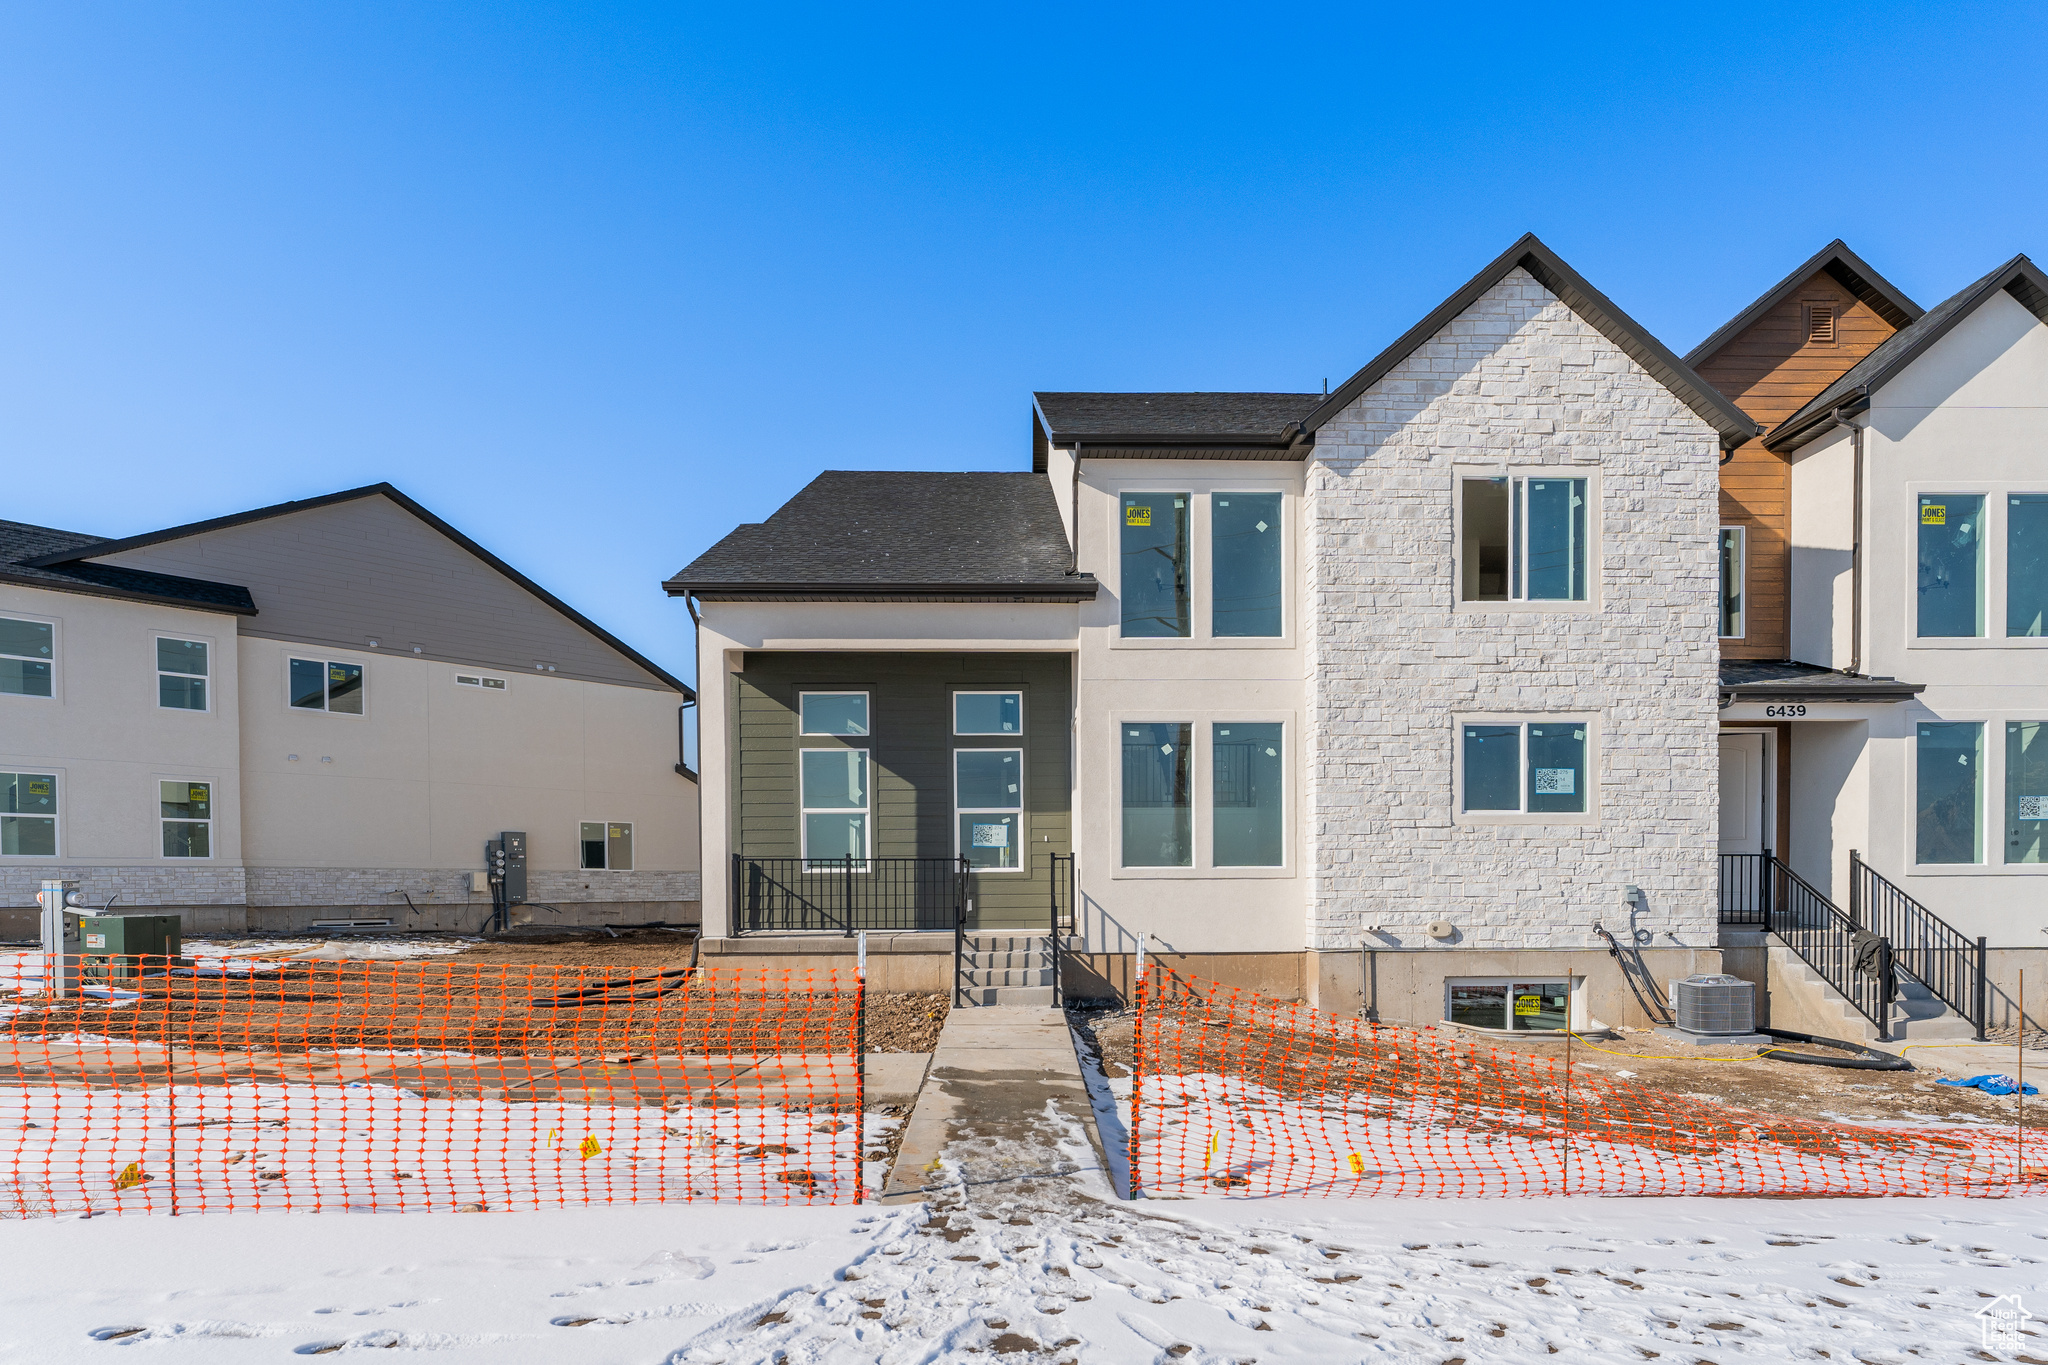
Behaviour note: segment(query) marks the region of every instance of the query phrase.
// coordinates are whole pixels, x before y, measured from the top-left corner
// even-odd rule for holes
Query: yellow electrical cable
[[[1753,1060],[1770,1052],[1791,1050],[1772,1047],[1759,1049],[1751,1055],[1736,1057],[1709,1057],[1660,1054],[1633,1054],[1597,1047],[1579,1035],[1565,1030],[1572,1037],[1592,1050],[1611,1055],[1644,1060],[1682,1060],[1726,1062]]]

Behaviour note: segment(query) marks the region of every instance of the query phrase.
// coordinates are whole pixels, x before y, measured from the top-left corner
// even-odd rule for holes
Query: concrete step
[[[985,952],[970,951],[961,955],[962,969],[1030,969],[1050,966],[1053,954],[1048,950],[1031,952],[1020,951]]]
[[[1920,1041],[1947,1041],[1974,1038],[1974,1028],[1930,992],[1924,985],[1901,976],[1885,1038],[1880,1039],[1874,1025],[1789,948],[1777,944],[1770,948],[1772,982],[1798,991],[1803,998],[1790,1010],[1773,1003],[1772,1018],[1776,1026],[1864,1043]],[[1800,1015],[1798,1022],[1786,1022],[1787,1015]]]
[[[958,997],[964,1005],[973,1007],[996,1006],[1051,1006],[1055,1004],[1053,987],[1049,985],[970,986],[963,984]]]
[[[1018,969],[963,971],[960,978],[962,986],[979,987],[1016,987],[1051,986],[1054,975],[1050,966],[1037,969]]]

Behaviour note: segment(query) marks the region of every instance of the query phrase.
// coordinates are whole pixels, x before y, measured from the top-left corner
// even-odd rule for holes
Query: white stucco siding
[[[1794,455],[1791,473],[1790,649],[1793,660],[1831,668],[1847,668],[1851,652],[1853,582],[1851,565],[1854,545],[1854,456],[1850,434],[1842,429],[1809,444]]]
[[[1377,924],[1382,946],[1428,946],[1427,923],[1450,920],[1463,947],[1574,947],[1591,943],[1592,921],[1625,922],[1622,886],[1641,886],[1658,940],[1712,945],[1716,931],[1717,436],[1704,420],[1523,271],[1516,270],[1319,431],[1307,486],[1308,663],[1311,671],[1309,827],[1318,850],[1311,933],[1314,947],[1354,947]],[[1599,536],[1593,601],[1580,608],[1487,609],[1455,604],[1454,469],[1562,465],[1590,479]],[[1465,824],[1454,813],[1455,715],[1587,716],[1595,725],[1596,815],[1580,824]]]

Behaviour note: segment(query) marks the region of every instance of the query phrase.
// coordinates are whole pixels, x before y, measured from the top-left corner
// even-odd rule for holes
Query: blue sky
[[[388,478],[662,663],[690,673],[688,617],[657,584],[738,522],[762,519],[821,468],[1028,468],[1031,389],[1311,389],[1349,374],[1525,230],[1532,230],[1680,352],[1837,234],[1926,305],[2019,251],[2043,255],[2043,7],[1890,4],[1696,7],[767,7],[605,4],[64,3],[9,5],[0,38],[0,517],[116,536]]]

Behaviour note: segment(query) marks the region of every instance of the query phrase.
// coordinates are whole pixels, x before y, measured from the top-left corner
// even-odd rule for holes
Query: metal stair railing
[[[1049,854],[1049,954],[1054,1007],[1062,1006],[1061,970],[1064,936],[1074,925],[1074,896],[1075,854]]]
[[[1767,855],[1766,909],[1768,928],[1877,1029],[1879,1042],[1889,1037],[1895,983],[1889,973],[1881,976],[1855,971],[1852,938],[1858,924],[1777,858]]]
[[[757,857],[733,855],[731,922],[733,934],[836,931],[848,936],[863,930],[942,930],[957,919],[967,892],[969,872],[964,858],[847,858]]]
[[[1880,874],[1851,850],[1849,915],[1857,926],[1886,938],[1891,943],[1894,964],[1920,983],[1957,1014],[1972,1024],[1977,1041],[1985,1040],[1987,939],[1979,937],[1974,942]]]
[[[1773,857],[1772,850],[1766,849],[1759,853],[1720,853],[1719,858],[1719,921],[1722,926],[1765,928],[1768,924],[1768,869]]]

